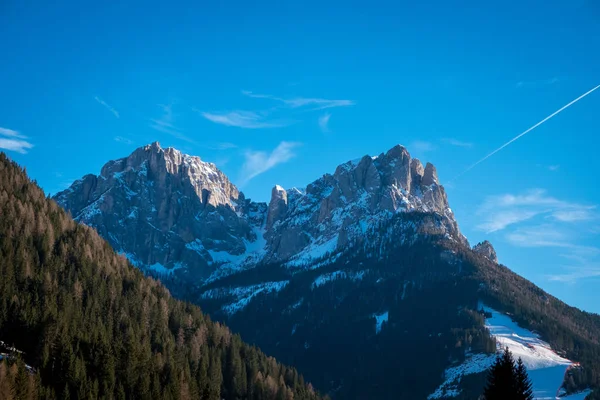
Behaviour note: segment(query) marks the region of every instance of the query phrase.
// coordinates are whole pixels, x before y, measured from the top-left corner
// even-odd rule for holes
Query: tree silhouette
[[[525,400],[533,400],[532,384],[528,376],[526,368],[521,359],[519,358],[516,364],[508,347],[497,357],[488,374],[488,381],[484,393],[484,400],[500,400],[504,399]]]
[[[528,376],[526,368],[521,358],[519,358],[517,362],[515,373],[516,377],[517,400],[534,400],[531,380]]]

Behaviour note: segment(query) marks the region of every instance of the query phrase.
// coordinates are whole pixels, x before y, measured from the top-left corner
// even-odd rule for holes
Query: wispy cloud
[[[557,77],[551,77],[553,78],[539,80],[525,81],[521,81],[517,82],[516,86],[520,88],[525,87],[533,87],[546,86],[555,84],[559,82],[559,78]]]
[[[20,138],[22,139],[27,138],[21,134],[17,131],[5,128],[0,127],[0,135],[2,136],[14,138]]]
[[[408,149],[410,151],[416,152],[420,152],[422,153],[432,151],[436,149],[435,144],[434,146],[431,142],[425,141],[417,140],[410,143]]]
[[[548,171],[555,172],[559,170],[560,169],[560,165],[557,164],[553,165],[536,164],[537,167],[547,169]]]
[[[27,140],[28,138],[17,131],[6,128],[0,127],[0,149],[8,150],[17,152],[22,154],[26,154],[28,150],[34,147],[32,143]]]
[[[287,126],[293,123],[293,121],[274,120],[268,121],[264,115],[250,111],[237,110],[226,112],[217,113],[211,112],[206,112],[195,110],[201,114],[206,119],[212,122],[223,125],[228,126],[248,129],[271,128],[278,128]]]
[[[539,247],[560,249],[565,252],[559,255],[560,258],[567,260],[568,264],[562,266],[563,272],[546,275],[548,280],[569,283],[573,283],[580,279],[600,276],[600,263],[597,262],[597,258],[600,253],[600,248],[592,246],[581,245],[574,237],[577,236],[572,232],[566,231],[561,227],[556,224],[543,224],[539,225],[521,228],[507,234],[505,239],[514,246],[535,248]]]
[[[546,275],[547,279],[551,281],[561,282],[569,284],[573,284],[582,279],[599,278],[600,276],[600,264],[597,257],[599,251],[591,252],[587,249],[584,249],[585,254],[581,254],[581,251],[561,255],[562,258],[566,259],[570,263],[563,266],[563,272]],[[593,248],[591,248],[597,250],[599,249]]]
[[[223,150],[234,149],[239,147],[236,144],[228,142],[220,142],[222,143],[218,143],[213,146],[210,146],[214,149]]]
[[[166,133],[179,139],[185,141],[189,143],[195,144],[195,141],[188,137],[182,129],[174,125],[174,121],[173,104],[166,105],[160,104],[158,105],[162,110],[163,112],[160,118],[154,119],[150,119],[150,126],[151,128],[160,132]]]
[[[512,244],[519,247],[556,247],[574,250],[574,253],[569,255],[570,259],[576,256],[580,257],[600,254],[600,249],[594,247],[575,244],[570,241],[571,235],[566,234],[563,230],[552,224],[543,224],[541,225],[526,227],[518,229],[506,235],[506,239]]]
[[[113,114],[116,118],[120,118],[120,116],[119,112],[110,105],[97,96],[94,97],[94,98],[97,102],[103,106]]]
[[[284,163],[295,157],[294,149],[301,145],[302,143],[282,141],[272,152],[256,151],[248,150],[245,154],[245,161],[242,168],[241,179],[243,185],[257,176],[269,170],[279,164]]]
[[[329,128],[328,126],[331,115],[330,113],[325,113],[325,114],[320,117],[319,116],[318,123],[320,128],[322,132],[326,133],[329,132]]]
[[[445,138],[441,140],[448,144],[459,147],[468,148],[469,148],[473,147],[473,143],[469,142],[461,141],[457,139],[451,138]]]
[[[120,136],[116,136],[115,138],[114,136],[114,141],[125,144],[129,145],[133,143],[133,141],[125,137]]]
[[[569,222],[589,220],[595,217],[593,213],[595,206],[588,206],[566,201],[560,200],[549,195],[542,189],[532,189],[525,193],[517,195],[509,194],[497,196],[489,196],[479,208],[477,213],[484,221],[476,227],[489,233],[504,229],[509,226],[532,218],[539,215],[543,215],[554,220],[562,222]]]
[[[330,99],[316,98],[302,97],[284,98],[267,94],[260,94],[245,90],[242,90],[242,94],[248,97],[255,98],[268,99],[280,102],[291,108],[311,107],[314,110],[320,110],[329,108],[353,106],[357,103],[353,100],[341,99],[334,100]]]
[[[569,284],[573,284],[582,279],[600,278],[600,263],[595,263],[590,265],[576,266],[570,266],[565,269],[569,272],[558,274],[553,274],[547,275],[548,280],[552,281],[565,283]]]

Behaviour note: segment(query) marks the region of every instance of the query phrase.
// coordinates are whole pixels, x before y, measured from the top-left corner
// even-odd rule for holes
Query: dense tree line
[[[274,358],[266,356],[255,347],[247,345],[222,324],[213,322],[194,305],[175,300],[159,282],[144,276],[111,248],[93,229],[77,224],[52,200],[45,198],[43,191],[26,177],[26,172],[0,153],[0,339],[22,351],[22,355],[13,360],[4,359],[0,364],[0,399],[48,398],[163,399],[317,399],[318,395],[296,370],[279,364]],[[35,372],[28,371],[24,363],[35,367]]]

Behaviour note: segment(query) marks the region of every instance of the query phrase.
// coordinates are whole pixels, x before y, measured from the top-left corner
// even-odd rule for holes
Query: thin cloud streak
[[[566,269],[572,272],[561,274],[551,274],[546,276],[549,281],[560,282],[568,284],[573,284],[582,279],[600,278],[600,264],[594,264],[583,266],[571,266]]]
[[[468,148],[472,148],[473,146],[473,144],[474,143],[461,141],[453,138],[443,138],[442,141],[451,145],[459,147]]]
[[[560,228],[551,224],[544,224],[520,229],[506,235],[507,241],[515,246],[533,248],[554,248],[563,249],[566,253],[558,255],[573,264],[562,267],[571,272],[545,275],[548,280],[569,283],[574,283],[580,279],[600,276],[600,266],[596,260],[600,252],[600,248],[573,243],[573,233],[564,231]]]
[[[0,127],[0,136],[2,136],[14,138],[25,139],[26,137],[17,131],[6,128],[4,128]]]
[[[133,143],[133,141],[127,138],[120,136],[116,136],[115,138],[114,136],[114,141],[125,144],[129,145]]]
[[[299,146],[301,146],[301,143],[283,141],[270,153],[262,151],[256,151],[248,150],[245,154],[245,161],[242,168],[241,179],[241,185],[245,184],[257,176],[271,169],[277,165],[288,161],[297,155],[292,151]]]
[[[22,154],[26,154],[28,150],[34,147],[34,145],[28,141],[26,136],[22,135],[20,132],[6,128],[0,127],[0,136],[5,136],[0,138],[0,149],[12,151]]]
[[[575,253],[567,255],[568,258],[583,260],[585,256],[591,256],[600,254],[600,249],[595,247],[575,244],[568,241],[569,236],[554,226],[549,224],[519,229],[506,235],[506,239],[512,244],[519,247],[555,247],[569,249]]]
[[[120,118],[120,115],[118,111],[101,99],[97,96],[94,97],[94,98],[97,102],[103,106],[113,114],[116,118]]]
[[[592,211],[597,207],[574,203],[558,199],[548,195],[546,191],[542,189],[532,189],[523,194],[516,195],[508,194],[488,197],[475,213],[483,218],[483,222],[477,226],[477,229],[490,233],[504,229],[509,226],[542,215],[559,222],[567,222],[587,221],[592,220],[595,216]]]
[[[484,157],[467,168],[453,179],[451,180],[453,181],[457,179],[491,157],[525,135],[562,112],[568,108],[600,88],[600,84],[567,104],[534,125],[501,146]]]
[[[414,151],[423,153],[435,150],[437,148],[430,142],[418,140],[411,142],[409,145],[409,151]]]
[[[320,128],[323,133],[327,133],[329,132],[329,128],[328,126],[331,115],[330,113],[327,113],[318,118],[318,124]]]
[[[248,129],[271,128],[283,127],[288,124],[284,122],[271,122],[265,121],[263,117],[257,113],[249,111],[236,110],[236,111],[221,113],[217,113],[201,112],[201,115],[206,119],[212,122],[223,125]]]
[[[531,86],[531,87],[538,86],[543,86],[552,85],[558,83],[559,81],[558,77],[554,77],[552,78],[543,80],[531,81],[521,81],[517,82],[516,86],[520,88],[522,87],[526,87]]]
[[[217,145],[211,146],[212,149],[223,150],[234,149],[239,147],[236,144],[228,142],[223,142],[219,143],[215,144]]]
[[[158,106],[162,108],[163,114],[160,118],[156,119],[150,119],[150,128],[165,133],[192,144],[196,144],[196,142],[187,136],[185,135],[184,131],[174,125],[174,116],[172,106],[172,104],[166,105],[159,104]]]
[[[313,111],[337,107],[342,107],[353,106],[356,104],[354,100],[342,99],[335,100],[319,98],[313,98],[297,97],[288,99],[266,94],[260,94],[245,90],[241,90],[242,94],[248,97],[264,99],[268,99],[284,103],[286,106],[293,108],[298,108],[310,106],[314,106]]]
[[[272,128],[278,128],[287,126],[293,123],[293,121],[267,121],[264,116],[254,112],[239,110],[221,113],[199,112],[203,117],[211,122],[227,126],[249,129]]]

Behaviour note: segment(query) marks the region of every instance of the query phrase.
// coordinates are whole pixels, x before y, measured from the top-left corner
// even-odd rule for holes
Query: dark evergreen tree
[[[488,373],[488,381],[484,393],[485,400],[499,400],[503,399],[520,400],[534,400],[532,386],[525,366],[520,357],[516,364],[509,349],[506,347],[502,354],[498,356],[494,364],[490,369]]]
[[[509,349],[505,348],[504,352],[498,356],[495,362],[488,373],[488,382],[484,392],[484,396],[486,400],[497,400],[516,399],[516,391],[515,364]]]
[[[517,393],[518,397],[515,399],[520,400],[534,400],[532,385],[531,381],[529,377],[525,366],[521,358],[519,358],[516,365],[515,373]]]

